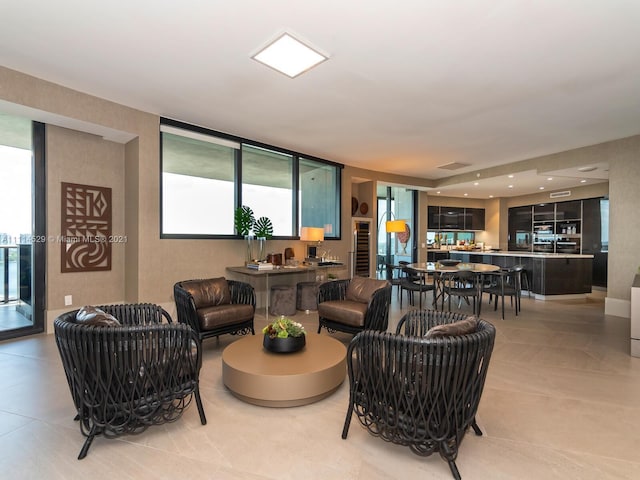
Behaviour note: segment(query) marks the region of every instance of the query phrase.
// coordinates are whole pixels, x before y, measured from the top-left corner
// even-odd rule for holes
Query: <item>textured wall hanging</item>
[[[75,184],[62,182],[61,194],[62,204],[62,221],[61,230],[62,234],[61,265],[61,272],[79,272],[111,270],[112,208],[112,188]]]

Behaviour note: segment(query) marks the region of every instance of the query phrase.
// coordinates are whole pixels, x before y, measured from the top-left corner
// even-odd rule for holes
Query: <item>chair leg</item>
[[[199,414],[201,422],[202,425],[206,425],[207,422],[199,390],[199,386],[195,391],[195,396],[196,404]]]
[[[94,426],[93,426],[87,438],[82,447],[77,460],[81,460],[85,458],[92,443],[95,437],[99,432],[98,427]]]
[[[445,441],[441,441],[440,444],[440,452],[441,456],[447,460],[449,466],[454,479],[461,480],[461,477],[454,460],[457,455],[457,447],[453,452],[451,448]]]
[[[456,462],[452,460],[448,460],[448,463],[452,474],[455,480],[461,480],[461,477],[459,472],[455,463]]]
[[[483,434],[483,433],[477,424],[475,417],[472,422],[471,426],[477,436],[482,436]]]
[[[347,437],[353,410],[353,405],[350,401],[350,404],[346,415],[345,422],[343,428],[342,435],[342,439],[346,439]]]

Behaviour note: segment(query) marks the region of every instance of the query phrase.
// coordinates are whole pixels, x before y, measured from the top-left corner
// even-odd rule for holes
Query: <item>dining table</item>
[[[433,275],[434,289],[434,298],[433,305],[437,310],[437,300],[440,298],[444,299],[445,293],[445,281],[459,272],[466,271],[474,273],[481,276],[501,270],[500,266],[482,263],[465,263],[461,262],[456,264],[451,263],[431,262],[420,262],[406,265],[419,274],[423,283],[426,283],[426,279],[429,275]],[[482,277],[477,283],[478,287],[478,298],[479,298],[477,310],[474,314],[480,315],[482,291]],[[419,307],[422,310],[422,296],[420,296]],[[444,300],[442,303],[444,310]]]

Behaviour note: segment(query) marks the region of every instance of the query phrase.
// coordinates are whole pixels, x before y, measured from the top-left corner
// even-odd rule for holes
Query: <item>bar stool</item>
[[[270,290],[270,299],[269,314],[276,316],[287,316],[296,314],[296,287],[285,285],[273,285]]]
[[[317,311],[317,307],[318,283],[309,281],[309,282],[297,282],[296,305],[297,310],[302,310],[308,313],[310,311]]]

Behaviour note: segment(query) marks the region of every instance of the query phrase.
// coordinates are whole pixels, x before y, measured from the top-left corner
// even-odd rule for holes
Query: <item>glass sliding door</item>
[[[0,340],[42,331],[44,322],[44,252],[46,244],[43,201],[44,197],[44,126],[19,117],[5,115],[0,112]],[[40,193],[34,187],[37,177],[41,186]],[[36,208],[40,213],[35,216]]]
[[[417,258],[417,249],[415,217],[417,192],[409,188],[379,185],[377,193],[378,201],[378,266],[379,276],[384,276],[383,270],[386,263],[397,265],[399,261],[405,261],[411,263],[415,262]],[[386,222],[392,220],[402,220],[406,221],[405,232],[395,233],[388,233],[385,228]]]

